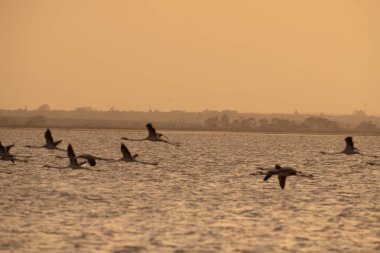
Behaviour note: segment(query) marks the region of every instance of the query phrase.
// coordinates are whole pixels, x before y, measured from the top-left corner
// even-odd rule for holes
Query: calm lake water
[[[109,252],[116,253],[139,252],[355,252],[380,252],[380,158],[356,155],[322,155],[320,151],[341,151],[344,147],[344,135],[281,135],[234,133],[188,132],[161,131],[171,140],[181,142],[181,148],[163,143],[124,141],[132,153],[138,153],[140,161],[159,162],[158,166],[135,163],[112,163],[100,160],[94,170],[80,170],[43,168],[45,164],[60,166],[67,165],[69,161],[55,158],[56,153],[65,156],[65,152],[24,148],[26,144],[43,145],[44,129],[0,129],[0,139],[3,144],[15,143],[12,153],[22,156],[32,156],[27,163],[0,162],[0,252]],[[112,158],[120,158],[120,137],[125,136],[136,138],[146,137],[145,131],[97,130],[66,130],[52,129],[53,137],[64,140],[59,146],[65,149],[70,142],[77,154],[85,153]],[[307,174],[313,174],[314,178],[288,177],[285,190],[281,190],[276,176],[263,183],[263,176],[250,176],[259,167],[273,167],[276,163],[286,166],[292,166]],[[380,136],[354,136],[354,141],[362,153],[380,156]]]

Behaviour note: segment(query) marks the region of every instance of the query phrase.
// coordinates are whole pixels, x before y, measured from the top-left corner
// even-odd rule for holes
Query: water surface
[[[132,153],[138,153],[140,160],[160,163],[156,166],[133,163],[111,163],[100,160],[94,170],[63,170],[44,168],[45,164],[64,166],[69,162],[55,158],[56,154],[63,155],[60,151],[23,148],[26,144],[42,145],[44,130],[13,129],[0,129],[0,140],[5,144],[16,143],[11,151],[17,155],[32,156],[27,163],[18,163],[14,165],[0,160],[0,252],[111,252],[115,253],[138,252],[362,252],[380,252],[380,165],[368,165],[369,161],[380,164],[379,159],[356,155],[322,155],[320,151],[341,151],[344,147],[343,135],[282,135],[231,133],[189,132],[163,132],[172,140],[182,143],[181,147],[152,142],[125,142]],[[68,143],[72,144],[77,154],[86,153],[117,159],[121,157],[120,148],[121,136],[137,138],[147,135],[144,131],[98,130],[66,130],[52,129],[53,137],[63,140],[61,147],[66,148]],[[305,173],[314,175],[313,179],[298,177],[288,177],[285,190],[281,190],[276,177],[264,183],[262,176],[251,176],[258,166],[270,167],[277,163],[294,167]],[[354,136],[357,147],[365,154],[380,155],[380,137]]]

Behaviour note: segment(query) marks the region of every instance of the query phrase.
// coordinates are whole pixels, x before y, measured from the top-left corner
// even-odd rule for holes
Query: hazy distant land
[[[380,134],[380,117],[367,115],[362,111],[356,111],[348,115],[334,115],[320,114],[316,115],[295,113],[291,114],[276,114],[240,113],[232,110],[218,111],[213,111],[207,110],[200,112],[172,111],[168,112],[154,111],[120,111],[112,109],[108,111],[99,111],[95,110],[90,107],[82,107],[71,111],[59,110],[51,110],[49,106],[45,104],[34,110],[21,109],[13,110],[4,110],[0,109],[0,127],[25,127],[29,128],[40,127],[73,128],[105,128],[128,129],[145,129],[146,122],[152,122],[158,129],[177,130],[233,131],[262,132],[290,132],[313,133],[353,133]]]

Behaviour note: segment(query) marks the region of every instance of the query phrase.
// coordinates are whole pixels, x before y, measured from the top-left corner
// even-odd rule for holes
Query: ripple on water
[[[24,252],[178,252],[294,252],[295,248],[299,252],[375,252],[380,250],[379,168],[377,159],[362,156],[324,155],[319,151],[337,151],[342,149],[344,136],[284,135],[226,133],[166,132],[167,137],[182,143],[180,148],[159,143],[125,141],[132,153],[138,153],[141,160],[159,162],[158,166],[130,163],[111,163],[99,160],[96,171],[80,170],[62,170],[43,168],[44,164],[64,166],[68,161],[55,158],[59,151],[23,148],[27,144],[41,145],[44,130],[20,130],[0,129],[0,140],[5,143],[16,143],[13,152],[17,155],[31,156],[30,162],[13,165],[0,161],[0,211],[0,250]],[[62,148],[70,142],[78,153],[89,153],[103,157],[120,158],[120,136],[140,137],[146,133],[141,131],[97,130],[52,130],[56,139],[63,139]],[[293,166],[307,174],[313,174],[314,178],[288,177],[285,190],[280,190],[276,176],[263,183],[263,175],[251,176],[258,166],[268,168],[278,164]],[[377,155],[380,137],[355,137],[356,143],[363,153]]]

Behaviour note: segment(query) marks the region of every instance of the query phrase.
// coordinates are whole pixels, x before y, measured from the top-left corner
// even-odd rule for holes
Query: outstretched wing
[[[54,143],[52,135],[50,129],[47,129],[44,136],[46,141],[46,144],[49,144],[54,145]]]
[[[130,152],[126,146],[124,146],[126,145],[122,143],[120,148],[121,150],[121,152],[123,156],[123,158],[129,159],[133,159]]]
[[[95,166],[96,164],[96,159],[98,159],[94,156],[89,154],[83,154],[76,157],[77,158],[81,158],[86,159],[90,166]]]
[[[268,172],[265,176],[264,179],[264,181],[267,181],[272,175],[272,174]]]
[[[8,154],[9,152],[9,150],[15,145],[13,144],[11,145],[5,146],[5,149]]]
[[[89,157],[88,159],[87,157],[87,161],[90,165],[91,166],[95,166],[96,165],[96,161],[93,157]]]
[[[75,152],[74,151],[71,145],[72,144],[69,144],[67,150],[67,155],[70,159],[72,157],[76,158]]]
[[[6,154],[6,150],[4,146],[2,144],[0,140],[0,155],[3,154],[5,155]]]
[[[58,140],[60,141],[56,141],[52,142],[54,143],[54,146],[56,146],[62,142],[62,140]]]
[[[279,174],[278,178],[279,182],[281,188],[284,189],[285,187],[286,180],[286,176],[280,176]]]
[[[148,132],[149,136],[156,137],[157,134],[155,128],[151,125],[153,124],[149,123],[147,124],[146,125],[147,130],[148,128]]]
[[[77,164],[77,161],[76,156],[72,147],[71,144],[69,144],[67,150],[67,155],[70,161],[70,164]]]

